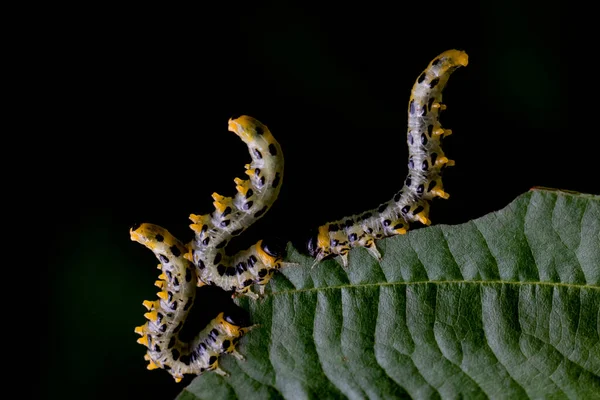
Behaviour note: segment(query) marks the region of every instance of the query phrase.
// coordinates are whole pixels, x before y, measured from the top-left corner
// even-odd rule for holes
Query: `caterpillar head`
[[[315,264],[323,260],[333,256],[330,245],[328,230],[328,223],[311,232],[308,239],[306,243],[306,249],[309,255],[315,258]]]
[[[268,237],[258,241],[255,248],[257,256],[267,269],[277,269],[281,268],[283,259],[285,256],[287,242],[275,237]]]
[[[231,118],[228,123],[228,130],[238,135],[243,141],[247,143],[255,141],[262,137],[264,135],[271,136],[270,132],[267,127],[253,117],[243,115],[237,118]]]
[[[267,237],[262,240],[261,245],[262,250],[269,255],[274,258],[281,259],[285,256],[287,243],[280,238],[276,237]]]
[[[234,306],[229,306],[227,310],[223,312],[223,320],[228,323],[238,328],[241,328],[250,326],[250,322],[247,313],[242,309],[238,307]]]
[[[314,231],[311,231],[310,235],[306,241],[306,249],[309,255],[314,258],[317,257],[320,252],[320,250],[318,246],[318,234],[317,230],[312,230]]]

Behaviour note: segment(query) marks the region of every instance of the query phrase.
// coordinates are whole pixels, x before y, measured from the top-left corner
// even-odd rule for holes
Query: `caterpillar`
[[[227,291],[234,291],[236,295],[245,295],[255,299],[259,297],[250,290],[253,284],[258,284],[260,296],[264,293],[265,284],[270,280],[275,271],[286,265],[283,261],[286,243],[280,239],[272,238],[260,240],[248,249],[231,256],[226,254],[225,248],[231,238],[240,234],[255,221],[266,213],[278,196],[283,178],[283,154],[280,146],[267,127],[252,117],[244,116],[229,121],[229,130],[237,134],[247,145],[252,159],[251,163],[245,165],[246,173],[250,178],[246,180],[235,178],[237,193],[233,198],[213,193],[215,211],[205,215],[190,214],[191,228],[196,234],[185,257],[195,265],[200,284],[208,284],[218,286]]]
[[[408,174],[400,191],[389,201],[369,211],[324,224],[311,234],[306,244],[307,250],[311,257],[315,257],[315,266],[323,259],[339,255],[345,268],[348,264],[348,253],[352,247],[365,247],[371,255],[380,260],[381,256],[375,244],[375,240],[399,234],[405,234],[409,228],[409,223],[416,221],[429,226],[429,201],[436,197],[449,198],[449,194],[443,190],[441,175],[445,167],[454,165],[454,161],[447,158],[441,148],[441,139],[451,134],[451,130],[442,128],[439,119],[439,111],[447,108],[442,102],[442,92],[451,74],[458,68],[468,64],[468,56],[465,52],[457,50],[449,50],[438,55],[418,77],[412,89],[408,107],[408,121],[407,142],[409,147]]]
[[[283,156],[280,146],[266,126],[248,115],[229,120],[229,130],[235,132],[248,146],[253,161],[245,167],[250,180],[235,179],[237,194],[233,199],[213,192],[215,211],[204,216],[190,215],[195,238],[185,245],[163,228],[156,225],[145,223],[130,229],[131,240],[139,242],[151,250],[160,261],[158,268],[163,271],[155,283],[161,290],[158,294],[159,300],[142,302],[149,311],[144,316],[150,321],[134,330],[141,335],[137,342],[148,347],[145,359],[149,362],[148,369],[162,368],[169,371],[176,381],[180,382],[184,374],[199,374],[213,370],[220,374],[227,374],[218,367],[218,360],[221,354],[231,354],[240,359],[244,358],[234,349],[240,338],[252,328],[243,319],[228,312],[222,312],[190,342],[182,342],[178,336],[195,298],[196,287],[206,285],[218,286],[237,295],[246,295],[255,299],[259,296],[249,289],[256,283],[262,296],[266,284],[275,271],[288,264],[283,262],[286,242],[276,238],[262,239],[246,250],[229,257],[225,252],[225,247],[231,238],[240,234],[255,221],[264,215],[278,196],[283,176]]]
[[[231,354],[240,359],[244,359],[234,348],[242,336],[252,328],[244,319],[232,314],[222,312],[214,319],[190,342],[182,342],[179,338],[179,333],[194,302],[197,281],[195,270],[189,261],[183,257],[186,247],[165,229],[159,226],[145,223],[130,230],[131,239],[142,244],[151,250],[160,261],[158,268],[163,272],[155,283],[161,290],[156,301],[144,301],[143,305],[149,310],[144,316],[149,320],[144,325],[136,327],[134,331],[142,336],[137,341],[149,349],[144,357],[149,363],[147,369],[163,368],[167,370],[179,383],[185,374],[199,374],[213,370],[222,375],[228,375],[218,367],[218,360],[221,354]]]

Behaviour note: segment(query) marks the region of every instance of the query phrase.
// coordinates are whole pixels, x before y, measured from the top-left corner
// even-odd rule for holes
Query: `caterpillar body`
[[[238,295],[246,295],[253,298],[258,296],[250,290],[253,284],[258,284],[260,294],[264,293],[264,286],[270,279],[275,271],[284,266],[283,259],[286,243],[277,239],[265,239],[259,241],[248,249],[233,256],[226,255],[225,247],[231,238],[240,234],[255,221],[266,213],[278,196],[283,178],[283,154],[280,146],[267,127],[252,117],[243,116],[229,122],[229,130],[236,133],[247,145],[253,162],[245,166],[249,180],[235,179],[237,194],[232,198],[213,193],[215,211],[205,215],[190,215],[195,236],[189,247],[190,251],[184,256],[195,265],[200,284],[216,285],[227,291],[233,291]]]
[[[155,285],[162,289],[158,294],[159,300],[142,302],[148,311],[144,316],[150,321],[134,330],[142,336],[137,342],[149,347],[145,359],[149,362],[148,369],[164,368],[179,382],[185,374],[198,374],[213,370],[221,374],[226,374],[218,366],[219,355],[228,353],[242,359],[235,349],[238,340],[251,329],[243,318],[230,311],[221,313],[189,343],[181,341],[178,335],[194,302],[196,286],[211,285],[218,286],[227,291],[235,291],[234,295],[245,295],[255,298],[259,297],[249,290],[253,284],[258,284],[260,294],[275,271],[286,265],[283,261],[286,243],[278,239],[262,239],[248,249],[232,256],[226,255],[225,248],[231,238],[240,234],[250,225],[266,213],[278,196],[283,176],[283,156],[280,146],[266,126],[251,117],[243,116],[229,121],[229,130],[235,132],[248,146],[253,161],[245,166],[250,180],[235,179],[237,194],[233,199],[213,193],[215,211],[204,216],[190,215],[195,238],[185,246],[164,228],[151,224],[143,224],[130,229],[130,237],[150,249],[160,261],[159,268],[163,271]]]
[[[237,342],[251,328],[243,318],[230,313],[222,312],[214,319],[190,342],[184,342],[179,339],[179,333],[194,302],[197,278],[193,265],[183,256],[187,248],[165,229],[159,226],[145,223],[130,230],[131,238],[152,250],[160,262],[159,267],[162,271],[156,284],[161,290],[156,301],[144,301],[143,305],[149,310],[144,316],[149,320],[143,325],[135,328],[135,332],[141,335],[137,342],[146,346],[148,350],[144,358],[149,362],[148,369],[162,368],[167,370],[179,383],[185,374],[201,374],[206,371],[213,370],[222,375],[227,375],[218,365],[218,360],[221,354],[229,353],[241,359],[243,358],[235,349]]]
[[[401,190],[389,201],[372,210],[321,225],[307,241],[307,251],[315,260],[315,264],[326,258],[339,255],[345,268],[348,264],[348,253],[352,247],[364,247],[378,260],[381,256],[375,244],[375,240],[408,232],[410,222],[416,221],[429,226],[429,200],[438,197],[446,199],[450,196],[443,190],[441,174],[444,167],[454,165],[454,161],[447,159],[441,147],[441,139],[453,133],[448,129],[443,129],[439,121],[439,111],[447,108],[442,102],[442,92],[452,72],[468,63],[467,53],[457,50],[448,50],[437,56],[419,76],[412,89],[408,109],[408,121],[407,142],[409,147],[408,174]]]

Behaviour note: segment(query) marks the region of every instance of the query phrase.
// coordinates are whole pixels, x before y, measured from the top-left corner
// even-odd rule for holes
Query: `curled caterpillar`
[[[439,119],[439,111],[447,108],[442,103],[442,92],[452,72],[458,68],[468,64],[468,57],[466,53],[456,50],[448,50],[436,57],[420,75],[413,86],[408,107],[408,125],[407,140],[409,148],[408,175],[401,190],[389,201],[372,210],[322,225],[307,241],[307,251],[315,260],[315,264],[326,258],[339,255],[345,268],[348,264],[348,253],[352,247],[364,247],[377,259],[382,258],[375,244],[375,240],[407,232],[410,222],[416,221],[429,226],[429,201],[435,197],[448,198],[449,196],[443,189],[441,174],[444,167],[454,165],[454,161],[447,159],[441,148],[441,139],[451,134],[450,130],[442,129]]]
[[[283,154],[280,146],[267,127],[252,117],[244,116],[229,121],[229,130],[236,133],[247,145],[253,162],[245,166],[249,180],[235,179],[237,194],[232,198],[213,193],[215,211],[205,215],[190,215],[195,236],[185,257],[195,265],[200,284],[208,284],[218,286],[227,291],[233,291],[238,295],[246,295],[253,298],[258,296],[249,289],[254,284],[258,284],[260,294],[264,294],[264,286],[271,278],[274,272],[284,266],[283,259],[286,243],[277,239],[265,239],[259,241],[248,249],[231,256],[226,254],[225,248],[231,238],[240,234],[255,221],[266,213],[278,196],[283,178]]]
[[[149,348],[144,358],[149,362],[148,369],[162,368],[167,370],[178,382],[182,380],[184,374],[199,374],[212,370],[220,374],[227,375],[218,365],[218,360],[221,354],[229,353],[241,359],[243,358],[235,349],[237,342],[251,328],[244,317],[231,312],[226,313],[222,312],[214,319],[191,342],[184,342],[179,339],[179,333],[194,302],[197,278],[193,265],[183,256],[187,248],[165,229],[153,224],[143,224],[130,230],[131,239],[140,243],[149,248],[160,261],[159,268],[162,272],[155,284],[162,290],[157,293],[159,299],[155,301],[144,301],[143,305],[149,310],[144,316],[149,320],[143,325],[135,328],[135,332],[141,335],[137,342]]]
[[[220,314],[190,342],[182,342],[179,338],[179,333],[194,301],[196,286],[211,285],[255,298],[259,296],[250,291],[252,284],[258,284],[260,293],[264,293],[264,286],[271,278],[274,272],[288,263],[283,263],[286,243],[278,239],[262,239],[248,249],[230,257],[225,252],[225,247],[232,237],[240,234],[269,209],[278,196],[283,175],[283,156],[280,146],[266,126],[246,115],[229,121],[229,129],[237,134],[248,146],[253,162],[245,166],[250,180],[235,179],[238,194],[233,199],[213,193],[215,212],[203,216],[191,215],[192,223],[191,227],[196,233],[194,240],[185,246],[164,228],[150,224],[143,224],[130,230],[131,239],[140,243],[152,250],[161,263],[159,267],[163,272],[155,283],[161,290],[158,294],[159,300],[142,302],[149,311],[145,315],[149,322],[136,328],[135,332],[143,336],[137,341],[149,347],[145,359],[149,361],[148,369],[162,368],[168,370],[178,382],[182,379],[184,374],[199,374],[211,370],[225,374],[218,366],[218,357],[226,352],[242,359],[235,347],[239,339],[252,328],[244,319],[229,312]]]

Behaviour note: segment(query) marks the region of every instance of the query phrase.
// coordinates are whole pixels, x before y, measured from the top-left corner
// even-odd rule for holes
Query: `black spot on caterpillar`
[[[218,360],[221,354],[231,354],[240,359],[244,359],[235,349],[235,345],[239,339],[252,328],[243,317],[230,312],[226,313],[222,312],[214,319],[190,342],[182,342],[179,338],[179,333],[194,301],[197,279],[193,265],[182,256],[186,250],[184,245],[167,231],[159,226],[150,224],[143,224],[130,230],[131,239],[148,247],[162,263],[157,267],[163,271],[155,283],[161,290],[157,294],[159,299],[155,301],[144,301],[143,305],[149,310],[144,316],[149,320],[143,325],[135,328],[135,332],[141,335],[137,342],[146,346],[148,350],[144,358],[149,362],[148,369],[162,368],[167,370],[179,383],[185,374],[199,374],[213,370],[219,374],[227,375],[218,365]]]
[[[348,264],[348,253],[352,247],[364,247],[377,259],[382,258],[375,244],[375,240],[407,232],[410,222],[417,221],[429,226],[429,201],[435,197],[448,198],[449,196],[443,189],[441,174],[444,167],[454,165],[454,161],[447,159],[441,148],[441,139],[451,134],[450,130],[442,129],[439,119],[439,111],[447,108],[442,103],[442,92],[452,72],[458,68],[468,64],[468,57],[466,53],[456,50],[448,50],[433,59],[417,79],[412,89],[408,107],[408,122],[407,141],[409,148],[408,175],[402,188],[391,200],[372,210],[320,226],[307,242],[308,253],[315,258],[315,264],[326,258],[339,255],[345,268]]]
[[[247,180],[235,179],[237,194],[232,198],[213,193],[214,205],[215,209],[212,213],[200,216],[192,214],[189,218],[194,222],[190,226],[195,232],[195,238],[189,246],[190,251],[184,256],[195,264],[199,283],[219,286],[227,291],[233,291],[254,298],[258,296],[250,291],[252,284],[258,284],[260,294],[264,294],[264,286],[271,278],[274,272],[286,264],[282,262],[286,243],[277,239],[265,239],[259,241],[248,249],[231,256],[226,254],[225,247],[231,238],[240,234],[249,226],[266,213],[278,196],[282,184],[284,159],[280,146],[267,127],[252,117],[244,116],[229,121],[229,130],[235,133],[247,144],[252,160],[251,164],[246,164],[246,174],[251,178]]]

